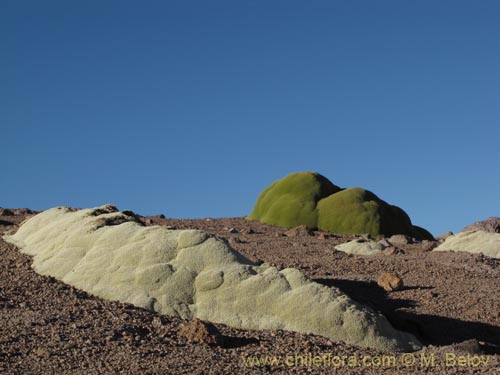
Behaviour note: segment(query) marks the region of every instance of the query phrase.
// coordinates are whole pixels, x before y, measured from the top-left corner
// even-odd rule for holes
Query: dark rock
[[[9,209],[5,208],[1,209],[0,210],[0,216],[14,216],[14,212]]]

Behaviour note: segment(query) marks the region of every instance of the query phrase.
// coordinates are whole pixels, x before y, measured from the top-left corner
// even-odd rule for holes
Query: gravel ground
[[[384,353],[332,341],[322,337],[282,331],[253,331],[236,329],[216,324],[223,337],[221,345],[193,344],[177,333],[186,321],[151,313],[127,304],[101,300],[51,278],[36,274],[31,268],[31,258],[19,252],[16,247],[0,239],[0,374],[256,374],[260,373],[289,374],[432,374],[500,374],[500,260],[464,253],[430,252],[420,243],[400,246],[405,253],[365,257],[348,255],[334,249],[335,245],[351,240],[354,236],[323,236],[320,232],[292,237],[284,236],[285,229],[248,221],[243,218],[180,220],[156,217],[143,218],[147,224],[202,229],[227,239],[232,246],[250,259],[269,263],[280,268],[295,267],[323,285],[338,287],[353,298],[384,313],[394,326],[414,333],[428,346],[423,350],[412,354]],[[405,286],[401,291],[387,293],[376,284],[377,277],[384,271],[396,272],[403,278]],[[26,209],[9,216],[0,216],[0,231],[13,230],[30,214]]]

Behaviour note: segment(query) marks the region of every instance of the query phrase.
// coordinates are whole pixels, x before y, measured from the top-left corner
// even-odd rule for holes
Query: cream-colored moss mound
[[[487,256],[495,258],[500,258],[500,233],[495,233],[479,230],[475,231],[466,231],[447,237],[445,241],[433,251],[461,251],[473,253],[482,253]]]
[[[355,302],[336,288],[329,288],[313,282],[295,269],[281,270],[267,266],[257,266],[229,247],[225,241],[199,230],[170,230],[158,226],[144,227],[131,214],[119,212],[111,205],[91,209],[77,210],[62,207],[48,210],[33,217],[23,224],[14,235],[4,237],[24,252],[33,256],[33,267],[37,272],[54,277],[97,296],[129,303],[154,311],[183,318],[196,318],[246,329],[279,329],[318,334],[336,340],[382,350],[417,350],[421,345],[411,334],[395,330],[383,316]]]
[[[356,255],[373,255],[381,253],[384,249],[384,246],[378,242],[374,241],[367,241],[358,239],[351,241],[336,246],[335,249],[341,251],[351,254]]]

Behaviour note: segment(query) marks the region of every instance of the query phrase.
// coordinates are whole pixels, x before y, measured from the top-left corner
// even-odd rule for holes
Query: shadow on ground
[[[500,327],[478,322],[465,321],[436,315],[416,314],[403,309],[415,306],[415,301],[402,299],[392,299],[388,297],[387,293],[374,282],[336,279],[315,279],[314,281],[323,285],[338,288],[355,300],[383,313],[395,328],[413,333],[426,345],[433,345],[438,346],[449,345],[472,339],[487,343],[484,348],[489,354],[500,354]]]

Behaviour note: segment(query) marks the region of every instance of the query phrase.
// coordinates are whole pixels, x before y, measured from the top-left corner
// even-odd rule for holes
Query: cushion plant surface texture
[[[352,234],[369,234],[375,237],[390,236],[394,234],[404,234],[421,240],[426,239],[433,239],[432,235],[424,229],[413,225],[409,217],[401,208],[389,204],[378,197],[370,191],[360,188],[341,189],[319,174],[312,172],[297,172],[289,175],[273,183],[260,194],[252,212],[247,218],[282,227],[292,227],[302,225],[333,233]]]
[[[251,329],[280,329],[321,335],[332,339],[385,351],[414,351],[422,346],[413,335],[394,329],[384,316],[354,301],[338,289],[324,286],[313,282],[296,269],[288,268],[281,270],[265,265],[256,265],[231,248],[225,240],[198,230],[172,230],[159,226],[143,226],[130,211],[120,212],[113,206],[107,205],[95,208],[79,210],[62,207],[50,209],[27,220],[14,235],[4,236],[5,240],[18,246],[23,252],[33,256],[33,268],[38,273],[51,276],[102,298],[130,303],[149,310],[188,319],[193,317],[238,328]]]
[[[441,245],[434,249],[434,251],[460,251],[474,253],[478,254],[481,253],[487,256],[495,258],[500,258],[500,233],[489,232],[481,230],[474,230],[472,231],[464,231],[448,237],[446,239]]]

